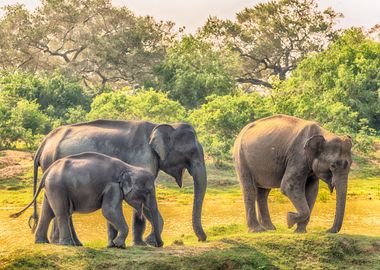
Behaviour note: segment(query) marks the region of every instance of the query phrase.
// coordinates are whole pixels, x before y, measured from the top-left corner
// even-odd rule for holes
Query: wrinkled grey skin
[[[87,152],[76,155],[72,155],[54,162],[44,174],[32,202],[22,210],[11,217],[17,217],[30,207],[37,198],[41,190],[45,186],[45,192],[41,216],[35,236],[35,243],[48,243],[47,234],[50,222],[55,216],[59,230],[59,245],[82,245],[75,234],[71,219],[72,212],[90,213],[102,208],[102,213],[107,220],[108,232],[108,247],[125,248],[125,241],[128,234],[128,227],[122,211],[122,203],[123,199],[135,209],[140,216],[142,215],[142,208],[147,207],[152,215],[153,229],[156,239],[156,246],[160,248],[163,244],[160,236],[159,229],[158,212],[153,175],[145,169],[129,165],[118,159],[97,153]]]
[[[258,120],[249,124],[242,130],[235,141],[234,150],[234,160],[237,173],[240,180],[243,193],[246,211],[246,215],[249,231],[255,232],[275,229],[270,218],[267,201],[269,193],[272,188],[280,188],[282,193],[288,197],[296,208],[297,212],[289,212],[287,216],[287,223],[289,228],[297,224],[296,232],[305,232],[318,192],[319,178],[327,183],[332,193],[335,186],[337,194],[335,218],[333,226],[327,232],[336,233],[340,231],[343,222],[346,200],[348,175],[352,161],[351,156],[351,138],[347,136],[339,137],[323,129],[316,123],[285,115],[278,115]],[[256,215],[255,205],[257,201],[259,220]]]
[[[34,184],[36,188],[38,165],[44,171],[55,161],[66,156],[88,151],[102,153],[109,156],[115,157],[129,164],[145,168],[155,176],[161,170],[174,177],[179,186],[182,187],[182,176],[186,168],[194,179],[194,197],[192,221],[195,233],[200,241],[206,240],[206,235],[202,227],[201,220],[202,207],[207,185],[207,178],[202,145],[197,140],[195,131],[191,125],[183,123],[168,125],[160,125],[145,121],[126,121],[98,120],[90,122],[59,127],[48,134],[35,154],[34,165]],[[144,216],[140,217],[135,210],[133,216],[133,242],[137,245],[146,245],[142,238],[145,228],[145,217],[152,223],[148,208],[143,209]],[[145,240],[150,244],[155,245],[155,236],[153,232]],[[58,236],[57,230],[53,230],[51,241],[57,241]],[[159,215],[160,225],[160,232],[162,232],[163,222],[161,215]]]

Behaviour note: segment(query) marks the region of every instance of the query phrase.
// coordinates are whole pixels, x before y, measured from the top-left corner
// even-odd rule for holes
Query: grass
[[[248,233],[244,223],[233,223],[205,227],[209,239],[204,243],[197,242],[193,233],[164,237],[165,244],[164,248],[140,247],[128,247],[124,250],[104,248],[107,242],[96,239],[85,242],[85,247],[66,247],[55,245],[31,245],[31,235],[20,236],[17,231],[11,232],[0,231],[0,237],[8,237],[7,243],[0,240],[0,269],[380,269],[380,237],[371,236],[371,227],[366,235],[357,235],[341,234],[333,235],[323,233],[324,227],[315,232],[300,235],[292,233],[283,225],[276,224],[277,231],[256,234]],[[220,207],[235,200],[241,200],[241,191],[233,170],[229,169],[220,170],[208,163],[208,181],[207,201],[220,203]],[[359,160],[357,169],[351,174],[348,193],[348,200],[380,200],[380,177],[373,166]],[[31,167],[24,172],[11,178],[0,178],[0,207],[19,207],[28,203],[31,198],[32,175]],[[185,176],[183,189],[179,189],[174,181],[164,174],[160,174],[158,184],[158,198],[177,205],[191,207],[193,198],[193,184],[189,174]],[[318,202],[333,202],[336,194],[330,194],[326,185],[321,183]],[[268,201],[279,203],[289,203],[287,199],[277,190],[273,190]],[[9,234],[29,239],[25,243],[9,245]],[[8,219],[0,217],[0,225]],[[371,173],[366,172],[367,168]]]
[[[85,247],[75,248],[47,245],[39,245],[32,248],[15,249],[7,253],[0,262],[0,269],[360,269],[380,269],[380,241],[379,237],[318,234],[308,234],[298,235],[279,232],[272,233],[252,234],[245,233],[239,224],[226,227],[216,227],[208,230],[210,240],[206,243],[183,246],[171,245],[164,248],[157,249],[150,247],[129,247],[125,250],[109,249],[101,247],[96,243]]]

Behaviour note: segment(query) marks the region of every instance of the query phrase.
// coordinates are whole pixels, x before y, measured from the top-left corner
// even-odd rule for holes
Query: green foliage
[[[133,94],[128,88],[124,88],[123,90],[115,92],[101,94],[94,99],[91,106],[91,110],[88,115],[88,120],[100,119],[98,118],[109,119],[136,120],[148,120],[161,123],[168,123],[178,121],[185,119],[185,110],[178,102],[169,99],[166,94],[157,92],[152,89],[148,90],[143,89]]]
[[[14,145],[18,142],[24,142],[28,148],[35,147],[36,143],[38,143],[41,138],[41,134],[45,134],[50,128],[50,124],[48,116],[41,112],[39,104],[34,101],[30,101],[23,99],[19,99],[16,103],[5,96],[0,96],[0,148],[16,146]]]
[[[79,80],[70,76],[65,76],[57,71],[53,73],[41,73],[35,74],[19,71],[2,71],[0,74],[0,95],[6,95],[15,99],[21,98],[30,101],[35,101],[40,105],[40,109],[59,125],[67,123],[68,111],[76,109],[88,111],[90,106],[91,98],[81,85]]]
[[[272,92],[272,96],[276,112],[298,116],[303,118],[316,120],[332,132],[351,134],[358,138],[357,149],[364,150],[370,148],[371,143],[367,135],[374,135],[376,129],[380,128],[380,97],[379,93],[380,85],[380,43],[366,38],[361,29],[351,29],[346,32],[323,52],[313,55],[301,62],[290,78],[284,82],[278,84]]]
[[[231,95],[219,96],[214,95],[207,98],[207,103],[203,105],[198,109],[193,111],[189,117],[189,121],[195,126],[199,138],[208,154],[214,158],[219,165],[222,161],[231,159],[231,149],[237,135],[244,126],[253,120],[267,116],[271,114],[270,110],[267,106],[266,101],[263,97],[256,93],[242,94],[234,96]]]
[[[236,88],[236,82],[234,76],[239,68],[237,55],[231,52],[225,51],[216,51],[210,43],[207,43],[198,38],[191,36],[186,36],[180,41],[176,43],[169,49],[168,54],[165,60],[157,69],[157,73],[160,81],[160,88],[167,92],[170,98],[177,100],[183,105],[189,108],[197,107],[204,103],[207,96],[212,94],[221,95],[229,94],[234,92]]]

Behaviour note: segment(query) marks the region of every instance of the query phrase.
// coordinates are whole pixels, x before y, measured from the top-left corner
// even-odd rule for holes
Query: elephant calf
[[[234,157],[235,167],[241,183],[245,203],[247,222],[251,232],[275,229],[270,219],[267,202],[269,193],[272,188],[279,188],[291,201],[298,212],[288,212],[287,221],[289,229],[297,223],[296,232],[305,232],[318,192],[319,178],[327,183],[331,192],[336,188],[336,208],[334,224],[328,232],[337,233],[341,228],[344,215],[346,200],[348,175],[352,161],[351,156],[351,149],[352,145],[350,136],[337,136],[320,127],[317,123],[285,115],[277,115],[256,121],[246,126],[237,137],[234,147]],[[255,205],[256,201],[258,206],[258,220],[256,213]]]
[[[59,244],[66,245],[81,245],[71,223],[72,212],[89,213],[102,208],[102,213],[107,220],[108,232],[108,247],[115,247],[124,248],[126,238],[128,234],[128,228],[122,210],[122,203],[123,199],[134,208],[141,217],[143,206],[150,210],[156,240],[156,246],[161,247],[163,243],[159,234],[158,212],[153,175],[143,168],[132,166],[118,159],[94,152],[88,152],[79,154],[68,156],[53,163],[43,175],[42,180],[31,203],[19,212],[10,216],[17,217],[33,204],[44,186],[45,192],[41,217],[35,236],[35,243],[49,243],[47,236],[48,227],[51,220],[56,217],[59,231]]]

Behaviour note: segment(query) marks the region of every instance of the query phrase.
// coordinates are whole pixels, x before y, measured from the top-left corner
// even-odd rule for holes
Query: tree
[[[118,82],[123,85],[141,83],[152,79],[153,69],[164,57],[167,45],[174,35],[172,29],[174,24],[170,22],[157,22],[151,17],[142,17],[136,16],[125,7],[119,8],[112,6],[111,0],[45,0],[38,9],[30,13],[21,5],[10,6],[6,7],[6,14],[0,21],[0,37],[4,37],[0,43],[1,60],[3,68],[10,67],[17,67],[32,71],[41,70],[52,70],[58,68],[81,75],[85,84],[95,89],[99,84],[103,87],[111,81],[115,86]]]
[[[166,58],[156,70],[159,80],[159,87],[169,94],[170,98],[177,100],[183,105],[189,108],[197,107],[204,103],[207,96],[212,94],[223,95],[232,93],[236,90],[235,75],[239,68],[237,55],[228,51],[216,51],[211,44],[207,43],[196,37],[190,35],[183,37],[181,41],[176,42],[169,50]]]
[[[224,161],[231,159],[231,149],[235,140],[237,135],[244,126],[255,119],[258,119],[270,115],[271,111],[267,104],[266,99],[257,93],[244,94],[219,96],[214,95],[207,97],[207,103],[202,105],[199,109],[194,110],[189,116],[189,120],[196,128],[199,139],[205,148],[206,153],[213,157],[217,164],[220,164]]]
[[[186,116],[185,110],[178,102],[169,99],[166,94],[157,92],[152,89],[148,90],[140,89],[137,93],[133,93],[129,88],[124,88],[123,90],[109,93],[104,93],[96,97],[91,104],[91,110],[88,115],[88,120],[101,119],[137,120],[147,120],[162,123],[166,123],[182,121],[184,120]]]
[[[287,74],[296,68],[299,62],[309,53],[321,51],[325,46],[335,35],[333,28],[336,18],[340,15],[329,9],[319,11],[315,0],[280,0],[260,3],[251,8],[247,8],[236,14],[236,21],[222,20],[215,17],[210,17],[200,33],[204,38],[227,47],[240,54],[243,64],[244,70],[237,79],[237,82],[263,86],[271,88],[270,76],[276,75],[280,80],[285,80]]]
[[[341,133],[356,133],[366,129],[370,134],[372,129],[380,129],[380,43],[366,37],[361,29],[353,28],[345,32],[323,52],[311,56],[303,60],[288,80],[279,84],[272,92],[275,110],[279,113],[285,113],[316,120],[331,130]]]

